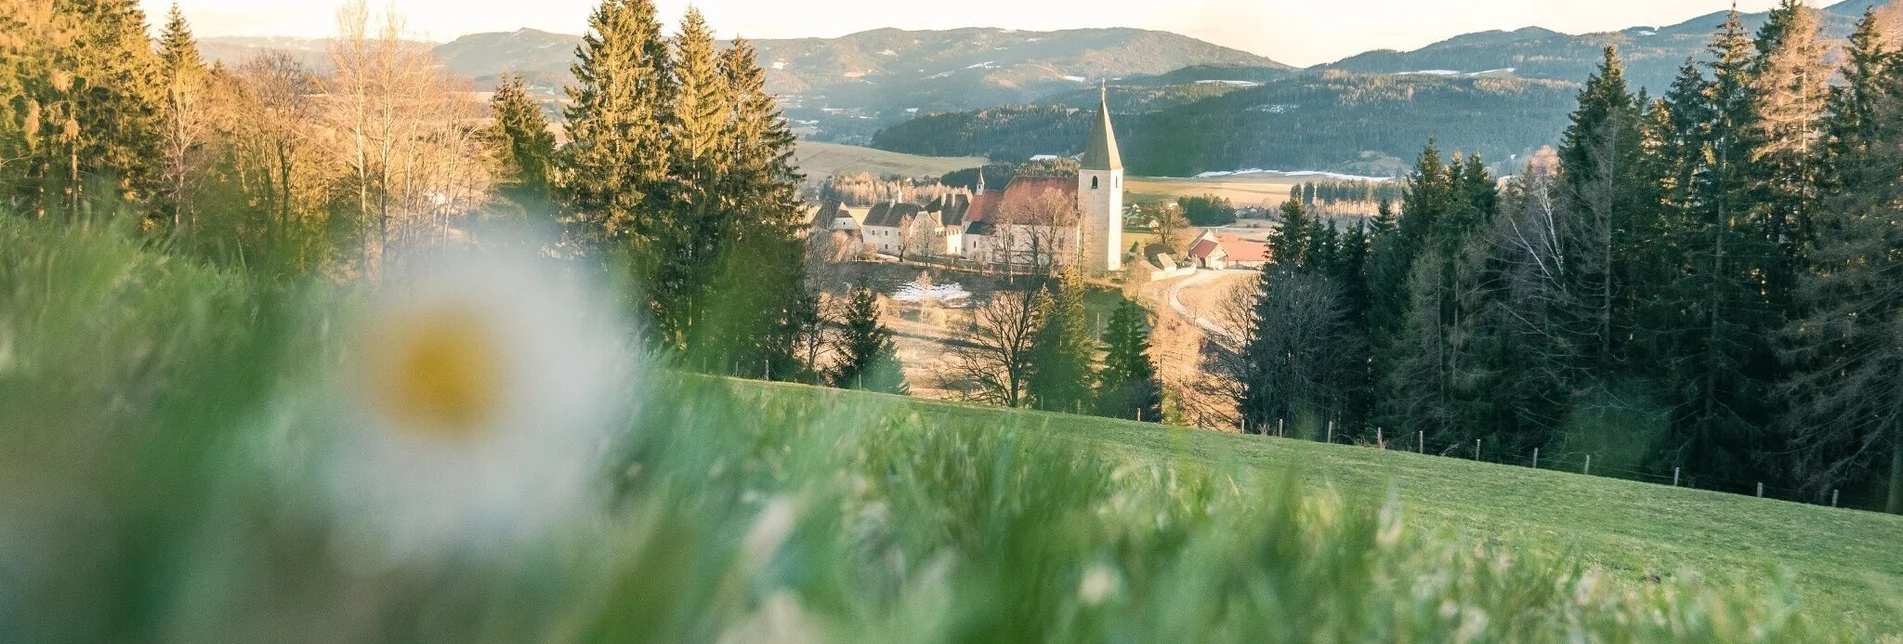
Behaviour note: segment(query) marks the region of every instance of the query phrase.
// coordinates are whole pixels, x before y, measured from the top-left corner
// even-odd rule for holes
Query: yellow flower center
[[[504,387],[503,362],[496,337],[482,320],[466,309],[445,307],[401,320],[381,330],[369,345],[373,352],[367,356],[371,372],[367,382],[376,407],[401,429],[415,431],[435,438],[470,439],[487,426],[499,409]]]

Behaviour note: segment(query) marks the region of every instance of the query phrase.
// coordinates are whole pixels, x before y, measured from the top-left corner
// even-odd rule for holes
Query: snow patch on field
[[[1075,76],[1067,75],[1062,77],[1069,81],[1082,83],[1088,81],[1088,78],[1081,76]]]
[[[987,61],[967,66],[966,69],[995,69],[995,61]]]
[[[1215,80],[1200,80],[1195,82],[1198,84],[1220,84],[1238,87],[1257,87],[1262,85],[1262,83],[1252,81],[1236,80]]]
[[[1386,182],[1392,178],[1354,175],[1334,172],[1305,170],[1297,171],[1277,171],[1252,168],[1235,171],[1213,171],[1197,174],[1193,178],[1204,179],[1240,176],[1261,175],[1290,178],[1320,178],[1336,180],[1353,181]]]

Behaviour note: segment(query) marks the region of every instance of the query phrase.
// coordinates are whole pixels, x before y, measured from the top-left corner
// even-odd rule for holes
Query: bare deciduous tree
[[[1022,291],[995,293],[975,308],[972,333],[968,336],[966,346],[954,350],[949,357],[949,368],[954,378],[965,381],[980,401],[1016,408],[1025,403],[1024,384],[1030,370],[1032,342],[1039,325],[1038,307],[1035,300],[1038,289],[1027,289]]]
[[[486,192],[488,171],[479,140],[481,109],[467,81],[446,75],[426,44],[404,39],[402,18],[391,8],[373,16],[363,0],[355,0],[337,10],[339,34],[329,49],[335,73],[326,84],[329,125],[335,130],[338,155],[349,170],[348,187],[354,194],[362,241],[362,269],[371,280],[378,279],[392,245],[447,241],[449,217],[469,211]]]

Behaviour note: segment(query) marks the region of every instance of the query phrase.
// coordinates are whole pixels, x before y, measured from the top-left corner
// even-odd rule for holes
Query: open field
[[[840,172],[854,173],[867,172],[877,175],[894,174],[910,177],[937,177],[955,170],[983,166],[987,161],[980,157],[929,157],[890,152],[870,148],[803,140],[797,143],[796,162],[809,181],[821,179]]]
[[[1296,474],[1308,484],[1336,490],[1359,502],[1376,503],[1392,495],[1410,518],[1429,528],[1460,533],[1490,544],[1564,553],[1601,570],[1620,583],[1643,585],[1676,578],[1702,578],[1704,582],[1762,588],[1786,575],[1812,618],[1866,625],[1875,634],[1903,634],[1903,558],[1894,551],[1903,534],[1903,516],[1837,509],[1736,495],[1356,446],[1178,428],[1101,418],[1011,410],[750,382],[739,385],[780,396],[811,400],[813,405],[870,408],[880,404],[901,404],[929,424],[978,434],[1002,427],[1029,427],[1118,455],[1166,465],[1207,465]]]
[[[1255,206],[1273,208],[1278,206],[1287,198],[1290,186],[1315,179],[1311,177],[1290,177],[1273,174],[1263,173],[1227,177],[1197,178],[1129,177],[1126,182],[1127,201],[1136,202],[1171,201],[1180,197],[1207,195],[1211,194],[1229,199],[1236,207]]]

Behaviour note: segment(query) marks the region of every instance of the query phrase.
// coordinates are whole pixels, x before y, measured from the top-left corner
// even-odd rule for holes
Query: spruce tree
[[[504,74],[490,102],[491,123],[490,136],[493,152],[500,167],[498,192],[526,215],[540,217],[553,217],[552,188],[554,184],[556,155],[554,138],[541,106],[529,95],[524,79],[518,75]]]
[[[1823,124],[1823,183],[1841,194],[1862,194],[1892,179],[1897,170],[1881,166],[1873,148],[1891,125],[1883,118],[1896,98],[1888,82],[1896,75],[1892,65],[1897,53],[1889,50],[1880,31],[1876,7],[1866,8],[1845,48],[1840,72],[1844,82],[1829,88],[1828,104]]]
[[[1103,370],[1098,374],[1097,413],[1102,416],[1134,419],[1146,422],[1161,422],[1163,418],[1163,400],[1162,387],[1150,356],[1150,331],[1147,311],[1133,300],[1124,299],[1111,315],[1103,337],[1106,353]]]
[[[147,35],[145,17],[133,0],[77,0],[54,4],[47,35],[62,39],[58,43],[34,43],[45,56],[23,71],[24,99],[32,113],[24,121],[30,155],[24,161],[21,193],[41,215],[49,211],[76,214],[103,200],[150,201],[161,188],[155,161],[162,158],[164,90],[158,58]]]
[[[1558,341],[1571,344],[1583,351],[1584,367],[1597,386],[1603,386],[1625,362],[1625,340],[1631,337],[1640,297],[1657,286],[1644,284],[1645,275],[1638,271],[1641,246],[1657,236],[1656,209],[1646,201],[1651,191],[1642,171],[1640,107],[1624,80],[1624,66],[1614,47],[1608,46],[1598,71],[1586,82],[1559,148],[1559,191],[1564,217],[1556,224],[1561,256],[1570,260],[1554,269],[1562,272],[1553,285],[1564,290],[1565,307],[1554,320],[1558,326],[1547,330]]]
[[[1751,164],[1754,133],[1750,85],[1753,48],[1735,11],[1711,43],[1710,77],[1698,108],[1706,117],[1698,153],[1703,160],[1693,179],[1685,219],[1677,223],[1675,253],[1683,267],[1669,295],[1678,302],[1668,354],[1669,376],[1675,387],[1670,435],[1656,448],[1651,466],[1655,472],[1685,465],[1718,477],[1743,477],[1751,472],[1751,444],[1760,439],[1772,391],[1765,370],[1776,361],[1766,337],[1777,325],[1764,298],[1764,263],[1777,252],[1751,225],[1749,215],[1756,206]]]
[[[1305,262],[1307,241],[1310,233],[1310,219],[1302,203],[1294,200],[1284,201],[1280,208],[1281,222],[1269,242],[1272,260],[1276,263],[1287,267],[1300,268]]]
[[[1803,252],[1809,241],[1811,216],[1817,202],[1817,188],[1824,167],[1815,161],[1821,150],[1821,118],[1827,101],[1830,72],[1824,62],[1827,47],[1822,43],[1817,13],[1796,0],[1783,0],[1770,14],[1755,43],[1758,54],[1753,62],[1748,93],[1751,107],[1750,158],[1757,189],[1751,219],[1761,236],[1778,252],[1765,263],[1764,286],[1769,303],[1779,315],[1793,314],[1796,275],[1802,270]]]
[[[719,143],[725,157],[725,171],[716,177],[711,189],[721,223],[710,228],[719,233],[722,246],[712,272],[718,276],[708,292],[714,308],[703,306],[700,310],[718,310],[701,340],[715,350],[733,352],[738,361],[769,362],[795,369],[800,320],[812,316],[805,264],[806,250],[802,236],[808,214],[798,192],[802,178],[793,163],[796,140],[774,97],[766,92],[764,71],[758,66],[756,52],[746,40],[735,40],[718,58],[718,70],[725,83],[731,115],[720,132]]]
[[[652,0],[604,0],[594,11],[571,69],[575,83],[565,89],[571,104],[563,111],[570,143],[563,148],[564,191],[572,237],[582,252],[604,257],[623,255],[630,259],[636,283],[655,292],[659,266],[672,260],[665,243],[673,238],[673,224],[657,203],[669,163],[663,128],[671,85],[669,53]],[[678,304],[651,293],[641,307],[662,344],[680,348]]]
[[[880,319],[880,310],[877,293],[870,288],[861,287],[851,290],[843,321],[843,330],[839,337],[839,363],[830,380],[837,387],[906,395],[909,389],[898,360],[892,332],[884,326]]]
[[[1088,408],[1095,409],[1091,388],[1094,379],[1092,365],[1096,344],[1087,321],[1083,298],[1084,287],[1080,272],[1073,268],[1062,271],[1047,284],[1045,293],[1040,297],[1040,325],[1031,342],[1031,369],[1026,380],[1027,395],[1037,409],[1073,413]]]

